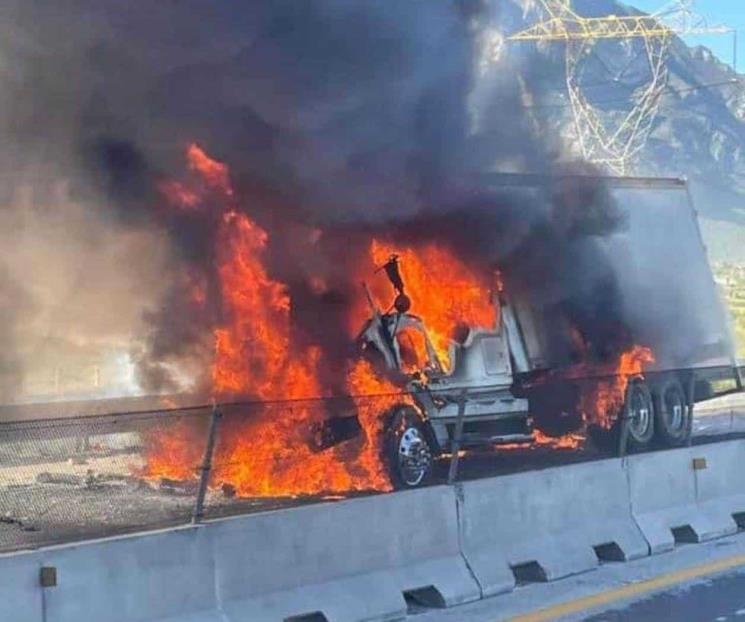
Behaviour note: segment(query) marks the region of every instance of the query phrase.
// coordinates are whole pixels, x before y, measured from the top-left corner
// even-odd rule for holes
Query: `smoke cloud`
[[[503,266],[509,283],[551,288],[554,303],[585,328],[590,344],[600,344],[621,322],[617,292],[591,240],[620,226],[609,197],[592,184],[532,201],[491,187],[486,180],[492,170],[551,174],[565,172],[560,138],[538,126],[529,113],[525,83],[542,84],[531,52],[509,53],[501,47],[498,31],[523,19],[522,3],[471,0],[383,3],[376,0],[279,1],[270,3],[167,1],[141,7],[114,0],[61,0],[52,4],[9,0],[0,12],[0,162],[6,174],[22,170],[37,191],[57,179],[68,179],[70,200],[66,216],[55,206],[24,224],[30,240],[26,255],[37,259],[39,288],[47,297],[32,296],[25,261],[8,261],[0,277],[3,299],[14,301],[1,307],[9,350],[1,366],[23,368],[23,334],[33,316],[23,309],[75,309],[54,325],[54,334],[128,342],[143,390],[180,390],[185,378],[199,377],[210,354],[210,330],[222,318],[214,263],[216,212],[163,213],[158,183],[180,174],[185,146],[194,140],[230,167],[238,202],[270,235],[269,262],[273,277],[287,283],[295,304],[298,339],[335,345],[329,349],[329,376],[347,354],[335,328],[353,293],[345,267],[354,261],[354,232],[384,231],[395,239],[446,243],[469,262]],[[184,274],[204,282],[208,306],[193,307]],[[306,277],[311,268],[323,273],[333,286],[320,297],[308,288]],[[311,253],[299,231],[318,226],[328,232]],[[18,187],[18,177],[2,182],[7,190]],[[576,271],[590,257],[594,270]],[[16,213],[12,206],[2,208],[7,219]]]

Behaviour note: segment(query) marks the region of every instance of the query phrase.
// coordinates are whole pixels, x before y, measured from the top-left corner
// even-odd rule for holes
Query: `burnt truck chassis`
[[[580,430],[584,424],[577,407],[582,389],[608,378],[576,377],[551,365],[536,365],[536,326],[525,301],[512,305],[500,290],[493,298],[499,323],[494,328],[470,327],[463,338],[450,344],[450,370],[443,369],[422,319],[408,312],[410,305],[398,267],[396,255],[379,269],[385,271],[397,295],[390,310],[382,314],[365,285],[371,316],[357,338],[360,349],[384,374],[397,379],[408,395],[386,413],[384,456],[394,485],[400,489],[423,485],[431,475],[434,459],[449,452],[457,458],[459,448],[533,443],[535,429],[554,437]],[[743,384],[730,346],[720,347],[725,363],[648,371],[628,379],[625,398],[609,424],[586,426],[589,438],[603,453],[620,454],[654,447],[678,447],[691,443],[694,403],[741,389]],[[685,244],[707,285],[706,300],[697,303],[717,306],[718,301],[691,199],[685,181],[673,179],[596,178],[620,190],[682,191],[682,210],[672,216],[690,225],[681,243]],[[407,351],[398,336],[409,330],[420,334],[427,359],[412,367],[406,360]],[[523,186],[540,185],[546,181],[532,176],[499,176],[502,184]],[[727,321],[716,312],[717,331]],[[717,389],[718,383],[728,383],[728,390]]]
[[[378,368],[382,366],[405,386],[407,396],[387,410],[383,455],[396,488],[410,488],[424,485],[431,476],[435,459],[445,455],[458,456],[459,449],[534,443],[534,428],[549,436],[559,436],[581,430],[585,424],[575,409],[582,383],[602,382],[608,377],[586,378],[546,377],[544,373],[514,372],[523,353],[517,320],[502,296],[498,300],[500,323],[495,329],[471,328],[462,343],[452,343],[450,349],[451,371],[443,371],[422,319],[403,310],[408,305],[397,302],[390,313],[380,313],[370,298],[373,314],[359,336],[359,343],[364,355]],[[709,396],[709,380],[701,380],[692,369],[666,372],[654,372],[629,378],[625,401],[609,429],[594,425],[588,427],[589,436],[599,450],[610,455],[643,450],[653,446],[678,447],[690,444],[694,403]],[[427,360],[422,368],[407,374],[402,372],[405,355],[397,336],[408,330],[418,330],[426,346]]]

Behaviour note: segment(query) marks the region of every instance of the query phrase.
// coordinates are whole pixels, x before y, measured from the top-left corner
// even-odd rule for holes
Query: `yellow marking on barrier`
[[[631,584],[615,589],[570,601],[511,618],[509,622],[542,622],[606,605],[622,600],[667,588],[696,579],[733,569],[745,565],[745,554],[729,557],[658,576],[654,578]]]

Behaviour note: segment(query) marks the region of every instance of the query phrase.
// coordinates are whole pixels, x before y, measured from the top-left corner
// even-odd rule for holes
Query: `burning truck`
[[[603,251],[611,258],[627,309],[628,332],[643,345],[632,343],[611,365],[587,362],[589,345],[566,313],[516,292],[506,292],[500,274],[495,272],[487,296],[494,311],[489,324],[455,325],[445,353],[430,333],[425,320],[410,311],[417,303],[407,295],[402,258],[394,252],[376,272],[385,274],[392,288],[393,302],[385,309],[364,283],[369,315],[357,338],[358,349],[378,373],[394,381],[407,396],[391,406],[386,416],[384,456],[394,486],[408,488],[425,484],[439,455],[470,447],[531,444],[536,438],[569,434],[586,426],[598,446],[615,451],[621,442],[631,450],[642,450],[654,445],[673,447],[689,444],[694,404],[724,390],[741,387],[726,319],[713,281],[685,182],[676,180],[604,179],[627,210],[627,228],[603,241]],[[525,185],[527,180],[502,176],[498,182]]]
[[[242,199],[226,166],[192,144],[187,152],[190,175],[182,180],[164,179],[159,188],[166,201],[161,216],[189,241],[204,240],[206,262],[198,256],[176,283],[162,316],[155,315],[153,350],[144,352],[145,368],[159,379],[169,370],[162,343],[177,343],[176,363],[185,351],[195,361],[212,360],[205,384],[216,401],[231,405],[234,415],[223,419],[213,461],[212,486],[227,484],[240,496],[288,496],[417,487],[426,483],[438,458],[467,447],[516,447],[536,443],[577,443],[585,430],[602,449],[685,445],[690,439],[694,403],[740,387],[728,321],[713,280],[687,188],[684,181],[564,176],[492,175],[476,184],[490,193],[455,200],[449,208],[416,210],[410,217],[370,224],[305,223]],[[186,428],[148,436],[146,477],[191,478],[203,452],[202,431]]]

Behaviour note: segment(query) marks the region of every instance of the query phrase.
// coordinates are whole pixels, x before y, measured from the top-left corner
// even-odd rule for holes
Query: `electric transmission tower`
[[[508,37],[509,41],[560,42],[565,46],[566,83],[578,146],[584,158],[619,175],[627,175],[637,155],[644,146],[651,132],[659,107],[661,97],[667,85],[668,69],[666,61],[671,43],[676,35],[720,34],[730,33],[734,35],[736,58],[736,34],[733,29],[722,26],[709,26],[703,18],[692,12],[692,0],[676,0],[652,15],[605,16],[588,18],[578,15],[571,9],[571,0],[539,0],[549,18]],[[586,60],[599,40],[640,40],[648,64],[650,77],[644,85],[636,89],[630,99],[631,107],[614,126],[605,120],[603,114],[589,102],[581,83]]]

